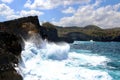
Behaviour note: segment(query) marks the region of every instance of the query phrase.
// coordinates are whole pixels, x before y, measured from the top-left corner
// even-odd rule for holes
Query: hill
[[[63,39],[65,41],[70,41],[71,42],[75,40],[90,41],[90,40],[99,41],[120,41],[120,28],[107,29],[103,29],[95,25],[88,25],[84,27],[76,27],[78,26],[74,27],[70,27],[72,26],[66,27],[62,27],[56,26],[56,27],[54,26],[56,25],[52,26],[53,27],[56,29],[57,29],[58,37]],[[44,24],[46,24],[45,22]]]
[[[88,29],[93,30],[101,30],[101,28],[95,25],[88,25],[83,28],[85,29],[87,29],[90,30]]]

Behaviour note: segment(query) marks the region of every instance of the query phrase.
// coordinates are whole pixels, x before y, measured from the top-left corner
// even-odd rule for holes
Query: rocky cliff
[[[39,21],[37,16],[28,16],[30,17],[25,17],[13,20],[2,22],[0,22],[0,31],[4,31],[12,33],[14,33],[21,36],[25,39],[27,39],[33,32],[38,33],[40,29]]]
[[[46,38],[50,41],[59,41],[58,38],[58,34],[57,30],[55,26],[48,22],[43,24],[42,23],[41,32],[41,36],[44,38]]]
[[[56,41],[58,37],[57,36],[57,30],[54,28],[44,26],[40,26],[39,21],[37,16],[28,16],[30,17],[26,17],[13,20],[2,22],[0,22],[0,80],[23,80],[22,76],[16,71],[15,67],[18,67],[18,64],[21,59],[21,52],[24,48],[24,43],[23,39],[27,40],[30,37],[35,34],[40,34],[44,40],[44,38],[46,38],[51,41]]]
[[[88,41],[92,40],[97,41],[105,41],[103,42],[110,41],[116,41],[120,42],[120,29],[119,28],[107,29],[102,29],[97,26],[93,25],[89,25],[85,27],[67,27],[59,28],[61,27],[57,28],[59,37],[63,37],[68,39],[72,41],[78,40],[79,41]]]
[[[28,39],[33,33],[37,33],[40,34],[43,39],[47,38],[50,41],[60,41],[73,42],[75,40],[80,40],[87,41],[91,40],[100,41],[120,41],[120,29],[116,28],[118,29],[102,29],[95,25],[90,25],[83,27],[85,28],[81,27],[66,27],[64,28],[56,26],[48,22],[47,22],[42,25],[39,24],[39,21],[37,16],[27,16],[29,17],[25,17],[13,20],[2,22],[0,22],[0,30],[5,31],[12,33],[14,33],[21,36],[25,39]]]
[[[12,33],[14,33],[21,36],[25,39],[28,39],[32,34],[33,36],[33,32],[34,33],[40,34],[43,39],[47,38],[49,41],[58,41],[58,38],[57,29],[50,26],[46,26],[46,25],[41,26],[39,23],[38,16],[27,16],[29,17],[25,17],[13,20],[2,22],[0,22],[0,31],[4,31]]]
[[[19,62],[21,59],[21,52],[24,48],[24,43],[23,39],[25,39],[25,40],[29,38],[34,33],[40,34],[40,30],[41,26],[39,25],[39,21],[37,16],[28,16],[30,17],[25,17],[13,20],[2,22],[0,22],[0,80],[23,80],[22,76],[16,71],[15,67],[18,67]]]
[[[21,37],[17,35],[7,32],[1,31],[0,34],[0,80],[23,80],[22,76],[16,71],[15,67],[18,67],[19,61],[21,58],[21,52],[23,47],[22,47],[24,43],[23,42]]]
[[[103,42],[110,41],[116,41],[120,42],[120,28],[107,29],[103,29],[95,25],[88,25],[84,27],[76,27],[78,26],[70,27],[60,27],[52,24],[48,22],[47,22],[42,25],[46,27],[46,29],[51,28],[52,28],[52,30],[49,31],[56,32],[54,31],[51,31],[54,29],[57,30],[55,31],[58,32],[51,35],[54,35],[50,37],[54,37],[52,38],[57,39],[59,41],[65,41],[71,43],[76,40],[81,41],[88,41],[92,40],[97,41],[105,41]],[[50,34],[50,32],[46,33],[49,34]],[[56,34],[58,35],[56,37]],[[55,38],[57,37],[58,37],[59,38]],[[47,32],[46,30],[45,32]]]

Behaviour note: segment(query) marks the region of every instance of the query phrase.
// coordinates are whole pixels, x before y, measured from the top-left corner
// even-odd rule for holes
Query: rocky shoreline
[[[92,40],[97,41],[116,41],[120,42],[120,30],[113,29],[111,30],[105,30],[95,27],[97,26],[92,26],[92,30],[88,25],[86,28],[60,28],[49,23],[45,24],[41,26],[39,23],[38,17],[36,16],[29,16],[27,17],[21,18],[13,20],[2,22],[0,22],[0,80],[23,80],[22,76],[15,70],[15,67],[18,67],[18,64],[21,58],[21,52],[24,48],[24,40],[25,40],[29,39],[32,35],[36,34],[40,34],[42,38],[42,39],[46,39],[49,41],[55,41],[53,42],[63,41],[71,43],[75,41],[76,40],[88,41]]]

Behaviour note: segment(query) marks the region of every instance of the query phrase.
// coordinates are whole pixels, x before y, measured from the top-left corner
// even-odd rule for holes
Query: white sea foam
[[[22,68],[22,72],[23,74],[24,80],[112,80],[111,76],[106,72],[105,71],[97,70],[92,70],[85,67],[81,67],[78,65],[82,64],[84,65],[89,64],[93,66],[96,66],[102,64],[100,63],[104,63],[109,60],[107,58],[103,56],[87,55],[74,52],[69,52],[70,47],[69,44],[65,43],[51,43],[44,41],[43,41],[42,45],[44,45],[44,47],[40,48],[35,46],[34,43],[28,42],[25,43],[25,49],[22,53],[22,58],[25,64],[25,68]]]
[[[106,65],[106,63],[110,61],[109,59],[104,56],[95,55],[91,54],[93,55],[89,54],[83,54],[85,53],[81,54],[83,53],[70,52],[69,54],[69,58],[74,59],[78,59],[76,60],[80,63],[78,64],[82,64],[86,65],[84,64],[94,66],[102,65]],[[76,62],[75,60],[74,62]]]

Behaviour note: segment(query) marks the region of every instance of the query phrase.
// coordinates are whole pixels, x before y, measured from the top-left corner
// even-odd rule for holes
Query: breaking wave
[[[99,65],[103,65],[106,66],[106,62],[110,60],[104,56],[94,55],[88,55],[83,53],[71,52],[70,49],[70,45],[66,43],[63,42],[59,43],[49,42],[46,40],[41,40],[40,36],[34,36],[29,40],[25,42],[25,50],[22,51],[22,55],[23,63],[25,64],[21,64],[21,71],[23,75],[24,79],[25,80],[112,80],[111,76],[106,72],[101,70],[97,69],[88,68],[88,66],[92,66],[94,67]]]

